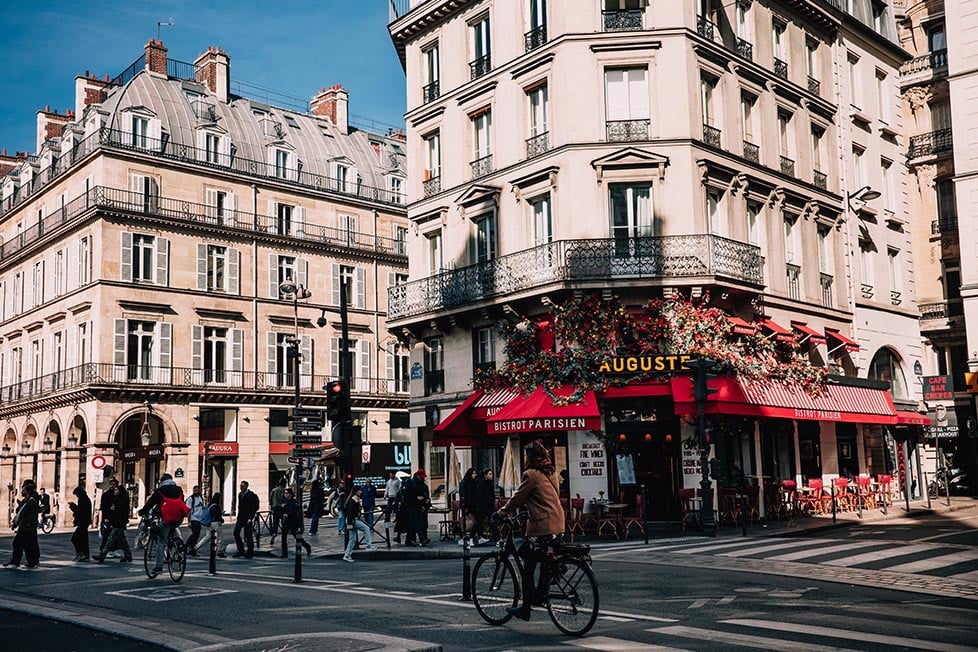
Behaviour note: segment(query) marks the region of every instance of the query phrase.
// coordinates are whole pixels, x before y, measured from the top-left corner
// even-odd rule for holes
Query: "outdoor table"
[[[454,521],[451,517],[452,511],[450,508],[430,508],[428,513],[440,517],[439,524],[440,541],[448,541],[453,539],[454,531]]]

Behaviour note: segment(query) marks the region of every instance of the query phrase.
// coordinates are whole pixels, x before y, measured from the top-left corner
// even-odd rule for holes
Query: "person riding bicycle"
[[[42,523],[51,513],[51,497],[48,493],[47,495],[45,487],[41,487],[39,490],[38,500],[40,509],[41,518],[40,519]]]
[[[542,441],[537,439],[524,448],[524,470],[519,488],[504,507],[499,509],[496,515],[505,516],[513,514],[521,507],[526,506],[529,512],[525,540],[519,550],[523,563],[522,593],[523,601],[519,607],[510,607],[506,610],[518,618],[529,621],[532,604],[539,601],[538,595],[546,592],[547,587],[541,587],[533,591],[535,570],[555,536],[564,533],[565,520],[559,497],[558,478],[548,452]]]
[[[165,499],[179,501],[183,508],[183,517],[185,518],[188,512],[182,490],[173,480],[170,474],[164,473],[161,477],[157,488],[138,512],[139,516],[151,515],[155,517],[160,517],[160,543],[157,548],[157,553],[155,565],[153,572],[158,573],[162,572],[165,551],[171,534],[182,521],[182,518],[178,519],[168,518],[163,514],[163,504]]]

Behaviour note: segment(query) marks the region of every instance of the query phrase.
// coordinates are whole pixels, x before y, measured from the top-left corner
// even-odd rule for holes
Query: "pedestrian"
[[[258,496],[249,489],[249,482],[241,481],[239,485],[239,492],[237,504],[237,515],[233,531],[233,536],[235,540],[237,550],[233,557],[238,558],[243,557],[249,559],[253,557],[254,543],[254,520],[259,510],[260,504]],[[242,538],[242,531],[244,535],[244,542]]]
[[[385,522],[389,522],[393,513],[396,516],[398,498],[401,490],[401,481],[394,471],[390,471],[388,480],[385,485],[385,493],[386,505],[384,513]]]
[[[346,527],[344,509],[343,510],[345,499],[349,495],[347,483],[342,480],[339,480],[337,485],[335,506],[337,506],[337,513],[338,519],[337,528],[337,533],[340,537],[345,533]]]
[[[281,477],[276,487],[270,492],[269,503],[272,515],[272,523],[270,529],[270,545],[274,546],[275,540],[281,526],[282,512],[282,505],[284,501],[284,491],[287,485],[286,477]]]
[[[361,518],[362,514],[362,487],[354,487],[344,505],[344,512],[346,516],[346,524],[349,535],[343,559],[342,560],[353,563],[352,552],[357,543],[359,531],[363,533],[367,551],[371,552],[375,550],[372,541],[371,530]]]
[[[483,529],[482,525],[484,518],[478,494],[478,474],[475,468],[468,468],[459,486],[460,510],[463,534],[459,541],[459,545],[464,545],[466,539],[470,538],[477,542]]]
[[[372,482],[371,478],[366,478],[364,487],[362,487],[361,494],[362,509],[363,513],[362,518],[368,527],[372,528],[374,524],[374,513],[376,506],[376,500],[377,488]]]
[[[406,484],[404,491],[404,501],[405,513],[408,522],[406,534],[405,544],[426,546],[430,542],[427,533],[427,511],[431,505],[429,489],[425,482],[426,476],[426,470],[422,468],[417,470],[413,476]]]
[[[182,489],[176,484],[169,473],[164,473],[160,478],[159,484],[143,506],[138,512],[140,516],[154,515],[160,517],[160,543],[157,547],[155,565],[151,572],[155,574],[162,572],[164,558],[171,535],[189,513]]]
[[[97,554],[92,559],[98,563],[102,563],[109,551],[118,545],[123,550],[123,556],[120,562],[132,562],[132,555],[125,533],[128,524],[130,512],[130,505],[128,493],[122,490],[117,482],[113,482],[103,498],[102,504],[104,522],[108,525],[109,531]]]
[[[283,501],[280,507],[282,514],[282,527],[281,550],[283,559],[288,559],[288,535],[290,534],[295,538],[297,543],[305,548],[307,556],[311,555],[311,545],[303,539],[302,534],[301,510],[292,488],[286,487],[283,492]]]
[[[109,522],[109,517],[112,511],[112,505],[115,498],[115,494],[114,489],[119,487],[119,481],[115,478],[110,478],[108,482],[108,487],[103,492],[100,498],[99,517],[100,540],[99,549],[105,548],[112,528]],[[112,552],[115,548],[109,547],[105,551]]]
[[[202,495],[199,484],[192,487],[192,494],[186,500],[187,507],[189,508],[189,522],[191,530],[191,534],[187,540],[185,545],[187,550],[191,556],[197,556],[196,545],[200,538],[202,525],[201,520],[203,514],[206,508],[206,504]]]
[[[12,552],[10,560],[4,564],[4,568],[16,568],[20,566],[22,556],[26,557],[26,565],[28,569],[36,568],[39,564],[40,553],[37,535],[38,522],[40,510],[38,495],[35,491],[35,482],[31,479],[25,479],[22,484],[21,491],[22,499],[18,501],[17,508],[11,524],[16,532],[12,544]]]
[[[322,482],[317,479],[312,482],[309,497],[309,501],[306,514],[310,519],[309,534],[314,535],[318,533],[318,525],[324,508],[325,500],[325,493]],[[301,530],[301,521],[299,526]]]
[[[494,472],[490,467],[483,471],[482,476],[479,480],[477,486],[478,502],[480,511],[486,518],[495,511],[496,496],[497,492],[494,480]],[[492,538],[498,538],[498,529],[495,524],[491,522],[490,527]],[[480,541],[481,544],[486,541]]]
[[[40,513],[40,519],[42,520],[48,517],[51,513],[51,497],[48,493],[47,495],[45,487],[41,487],[39,490],[38,498]]]
[[[223,515],[223,509],[222,494],[218,492],[212,495],[211,499],[206,509],[206,515],[202,515],[201,521],[202,525],[206,523],[208,530],[206,538],[203,538],[196,544],[195,555],[199,552],[199,549],[209,542],[213,536],[214,539],[218,557],[225,558],[226,554],[222,545],[222,526],[224,522]]]
[[[72,493],[77,498],[77,503],[70,501],[68,505],[73,515],[73,523],[75,530],[71,538],[75,553],[74,561],[88,561],[90,557],[90,548],[88,530],[92,522],[92,503],[83,486],[77,486]]]

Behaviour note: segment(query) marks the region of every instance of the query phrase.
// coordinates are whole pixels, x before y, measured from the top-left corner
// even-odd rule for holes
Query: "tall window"
[[[295,257],[290,256],[278,255],[278,282],[280,285],[287,280],[298,282],[297,273],[297,262]]]
[[[849,84],[850,101],[853,106],[859,107],[861,99],[859,89],[858,65],[859,57],[850,52],[847,57],[848,80]]]
[[[474,328],[473,335],[473,360],[475,369],[483,372],[495,369],[496,356],[495,351],[495,329],[492,327]]]
[[[427,86],[438,83],[440,78],[440,68],[439,45],[436,43],[423,50],[422,54],[424,61],[423,73],[424,75],[424,84]],[[436,99],[437,92],[434,97],[428,99]]]
[[[78,242],[78,280],[79,286],[84,286],[91,282],[92,278],[92,251],[91,236],[82,236]]]
[[[428,395],[444,392],[444,341],[442,337],[436,337],[426,340],[424,350],[424,360],[426,380],[425,394]]]
[[[887,75],[885,72],[877,70],[875,78],[878,112],[879,119],[884,122],[889,121],[891,99],[889,93],[889,84]]]
[[[133,234],[132,239],[132,281],[153,282],[155,267],[154,263],[155,243],[155,237],[150,235],[140,234]]]
[[[78,323],[77,338],[77,364],[84,364],[88,363],[90,359],[89,342],[89,325],[87,322]]]
[[[440,177],[440,137],[439,132],[435,132],[424,138],[425,164],[425,172],[424,177],[426,181],[432,179]]]
[[[931,121],[933,131],[943,130],[951,128],[951,112],[949,102],[945,101],[930,103]]]
[[[55,252],[54,265],[54,285],[53,289],[55,297],[61,296],[66,290],[67,264],[67,249],[60,249]]]
[[[396,225],[394,227],[394,241],[395,253],[403,255],[407,254],[408,226]]]
[[[608,122],[642,120],[648,120],[650,115],[649,110],[649,97],[647,77],[647,68],[609,69],[605,71],[606,114]],[[643,139],[647,138],[647,132],[641,135]]]
[[[490,34],[490,23],[488,15],[471,25],[471,63],[479,69],[472,69],[472,77],[474,78],[486,73],[491,69]]]
[[[396,392],[405,392],[409,391],[410,376],[410,354],[408,348],[398,343],[393,343],[388,345],[387,355],[388,373],[388,379],[392,385],[391,389]]]
[[[884,209],[894,211],[897,203],[894,195],[894,191],[892,175],[892,162],[886,159],[881,159],[880,163],[882,187],[881,192],[884,204]]]
[[[742,117],[743,141],[753,144],[758,144],[755,138],[755,114],[756,96],[744,94],[741,98],[741,109]]]
[[[33,282],[32,287],[33,291],[32,302],[32,306],[41,306],[44,302],[44,291],[45,287],[44,278],[44,261],[37,261],[33,267]]]
[[[228,251],[227,247],[214,245],[207,245],[207,264],[206,268],[207,280],[207,291],[213,291],[223,292],[227,291],[227,277]]]
[[[218,164],[220,161],[220,136],[212,133],[207,133],[204,140],[205,144],[205,159],[207,163]]]
[[[609,189],[612,239],[614,237],[616,255],[634,255],[636,244],[633,239],[653,235],[652,221],[651,188],[649,184],[610,184]]]
[[[396,176],[388,176],[388,189],[391,201],[397,204],[404,204],[403,183],[403,179]]]
[[[754,202],[748,202],[747,207],[748,240],[750,244],[757,246],[761,246],[762,242],[761,213],[760,205]]]
[[[853,171],[854,188],[858,189],[864,187],[866,183],[866,177],[864,150],[854,145],[852,149]]]
[[[811,130],[812,156],[814,171],[824,172],[823,164],[824,160],[824,154],[823,150],[824,144],[824,129],[816,125],[812,125]]]
[[[751,6],[749,2],[738,2],[736,8],[737,32],[737,37],[751,44],[752,41],[751,10]]]
[[[784,223],[785,258],[787,263],[801,266],[801,248],[800,225],[798,222],[797,217],[785,216]]]
[[[275,177],[283,179],[289,178],[289,172],[291,165],[290,156],[290,152],[284,150],[276,149],[274,154],[275,170]]]
[[[787,61],[786,50],[786,25],[777,20],[772,21],[772,31],[773,53],[775,58],[783,62]]]
[[[807,75],[814,80],[819,80],[818,61],[817,55],[818,49],[818,42],[811,39],[806,40],[806,67]]]
[[[829,227],[819,226],[818,231],[818,244],[819,266],[819,271],[824,274],[833,275],[834,268],[831,235],[831,230]]]
[[[276,233],[286,235],[293,233],[293,206],[287,204],[279,203],[276,206]]]
[[[860,242],[860,268],[862,285],[864,286],[863,294],[865,297],[867,293],[865,288],[868,288],[869,299],[872,295],[872,291],[875,284],[875,263],[872,246],[869,242]]]
[[[539,246],[544,245],[553,241],[553,230],[550,195],[549,193],[530,200],[533,223],[533,246]]]
[[[335,167],[335,178],[337,191],[345,192],[349,189],[349,167],[338,163]]]
[[[132,116],[131,129],[132,127],[132,146],[136,148],[145,149],[149,146],[147,144],[149,128],[149,119],[137,116]]]
[[[902,275],[902,268],[900,258],[900,250],[888,247],[888,265],[889,279],[891,294],[891,301],[895,304],[899,302],[901,297],[903,280]]]
[[[927,30],[927,35],[929,51],[933,52],[947,49],[946,32],[944,23],[940,23],[931,26]]]
[[[126,358],[128,380],[150,380],[152,376],[154,341],[156,326],[155,322],[128,320]]]
[[[547,0],[529,0],[529,26],[531,30],[541,27],[545,27],[547,23]]]
[[[717,82],[714,78],[704,77],[701,80],[701,94],[702,116],[703,124],[713,127],[718,127],[719,125],[715,124],[716,116],[715,105],[714,107]]]
[[[937,201],[937,210],[939,221],[943,224],[949,224],[957,219],[956,209],[956,200],[954,183],[952,179],[947,178],[937,181],[935,186]]]
[[[778,122],[779,148],[780,155],[786,158],[793,159],[793,142],[791,128],[792,114],[783,110],[779,110],[777,118]]]
[[[718,190],[712,189],[708,189],[706,193],[706,207],[709,230],[712,234],[724,237],[728,235],[726,216],[723,211],[722,200],[722,193]]]
[[[444,266],[442,242],[442,234],[440,230],[427,235],[429,272],[433,274],[438,273],[444,270]]]
[[[228,358],[228,328],[204,327],[203,332],[203,367],[205,374],[205,382],[214,382],[221,383],[226,382],[226,374]]]
[[[485,110],[471,118],[473,138],[473,161],[481,160],[491,155],[491,111]],[[474,169],[474,174],[478,175]]]
[[[542,85],[530,90],[527,94],[529,102],[529,135],[532,137],[548,132],[548,120],[547,116],[548,102],[548,89],[547,85]]]
[[[496,242],[496,218],[494,213],[489,213],[476,220],[476,262],[485,262],[495,258],[497,245]]]
[[[355,288],[355,278],[356,272],[354,266],[343,265],[339,265],[339,274],[342,280],[342,287],[346,294],[345,300],[348,306],[354,306]]]

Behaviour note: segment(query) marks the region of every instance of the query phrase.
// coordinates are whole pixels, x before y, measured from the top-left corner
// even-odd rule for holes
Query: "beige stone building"
[[[298,381],[305,406],[324,405],[323,384],[340,374],[340,278],[346,279],[354,420],[380,460],[393,444],[407,445],[407,358],[385,327],[388,287],[407,275],[404,138],[397,132],[373,133],[350,122],[348,92],[339,85],[323,89],[307,104],[284,109],[237,94],[227,52],[209,47],[192,65],[171,59],[162,43],[150,41],[139,59],[114,79],[77,76],[74,110],[37,112],[37,153],[6,156],[0,163],[0,377],[0,485],[9,504],[21,480],[32,476],[65,504],[79,482],[93,492],[102,465],[113,467],[135,501],[142,501],[162,473],[169,472],[187,489],[201,481],[224,493],[226,509],[233,510],[238,480],[248,480],[267,508],[267,486],[289,470],[288,417]],[[288,279],[312,294],[299,301],[279,288]],[[302,358],[296,379],[287,351],[296,336]]]
[[[552,305],[592,291],[617,296],[629,307],[668,295],[705,296],[750,328],[799,343],[801,355],[834,371],[834,384],[887,395],[890,414],[877,420],[848,408],[770,414],[755,404],[738,438],[717,444],[716,456],[770,482],[892,472],[909,422],[920,396],[910,371],[921,358],[897,72],[908,56],[899,46],[891,5],[867,0],[759,2],[656,2],[613,0],[567,3],[538,0],[429,0],[392,2],[389,29],[407,78],[408,215],[411,221],[409,282],[390,291],[389,325],[412,345],[411,425],[422,443],[416,454],[439,484],[446,445],[454,438],[468,445],[461,466],[497,464],[507,437],[491,436],[493,413],[521,398],[473,394],[473,374],[504,359],[495,324],[514,317],[547,322]],[[697,486],[698,478],[682,471],[692,427],[679,413],[680,397],[654,392],[597,396],[602,434],[625,443],[642,461],[636,473],[649,490],[657,516],[676,517],[680,488]],[[582,473],[594,438],[587,430],[531,430],[519,437],[553,436],[555,455],[570,475],[571,495],[617,494],[619,472]]]

